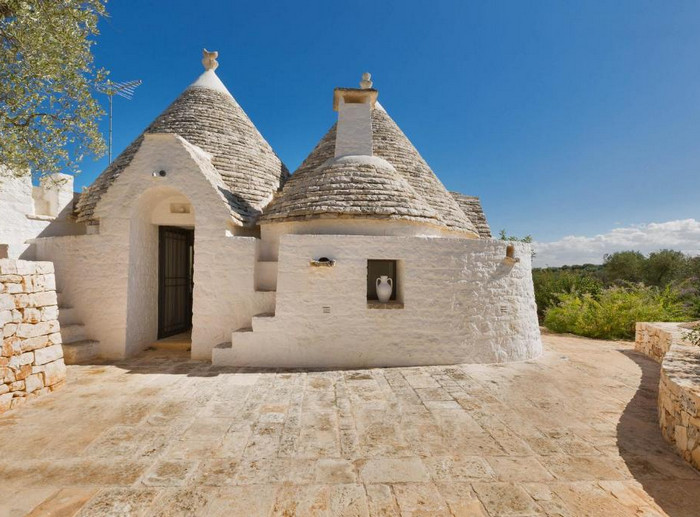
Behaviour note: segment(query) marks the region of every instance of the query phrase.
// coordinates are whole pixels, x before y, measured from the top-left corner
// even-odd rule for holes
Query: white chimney
[[[377,90],[372,89],[371,74],[365,73],[360,84],[361,88],[335,88],[334,93],[334,110],[338,111],[338,120],[336,134],[336,140],[335,157],[350,155],[362,155],[373,156],[371,112],[375,105],[378,94]]]

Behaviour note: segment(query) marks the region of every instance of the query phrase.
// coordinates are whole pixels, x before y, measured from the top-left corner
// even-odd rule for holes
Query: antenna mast
[[[109,144],[108,149],[109,163],[112,164],[112,131],[113,109],[113,96],[118,95],[130,101],[133,96],[135,88],[142,84],[142,80],[136,80],[124,82],[112,82],[111,80],[107,80],[106,82],[98,84],[96,87],[98,91],[107,95],[109,100]]]

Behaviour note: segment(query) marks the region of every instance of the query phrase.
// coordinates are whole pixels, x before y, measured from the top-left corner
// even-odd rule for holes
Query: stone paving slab
[[[69,367],[66,388],[0,416],[0,516],[39,515],[66,516],[135,515],[430,516],[700,516],[700,474],[680,459],[662,439],[657,423],[656,406],[659,365],[632,350],[632,345],[545,334],[545,355],[538,360],[502,365],[477,365],[336,371],[264,371],[220,368],[189,360],[182,352],[155,350],[124,362]]]

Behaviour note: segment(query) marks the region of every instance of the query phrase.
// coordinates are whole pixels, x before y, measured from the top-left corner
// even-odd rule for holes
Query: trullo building
[[[291,176],[287,169],[215,73],[217,62],[205,53],[205,71],[80,195],[73,196],[70,176],[34,188],[28,180],[6,180],[1,188],[3,219],[0,238],[7,255],[55,262],[65,354],[68,360],[87,360],[93,357],[119,358],[136,354],[160,338],[191,331],[191,357],[223,365],[267,367],[351,367],[515,361],[537,357],[542,351],[532,284],[529,245],[493,240],[478,198],[449,192],[381,104],[367,73],[358,88],[335,88],[332,102],[339,119]]]

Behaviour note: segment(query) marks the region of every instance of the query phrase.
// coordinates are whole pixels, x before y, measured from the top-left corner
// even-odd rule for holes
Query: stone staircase
[[[93,360],[98,357],[98,341],[87,338],[84,326],[77,316],[75,308],[68,304],[64,300],[61,292],[57,292],[59,312],[58,319],[61,327],[62,345],[65,364],[77,364]]]
[[[256,291],[276,291],[277,283],[278,261],[266,260],[258,260],[255,265],[254,276],[255,274],[255,287]]]
[[[254,340],[259,339],[261,332],[272,330],[275,319],[278,261],[261,257],[256,261],[254,273],[255,297],[255,313],[252,317],[250,324],[233,331],[231,341],[217,345],[212,351],[212,365],[237,365],[237,359],[236,348],[251,346]],[[259,245],[259,255],[263,255],[264,253]]]

